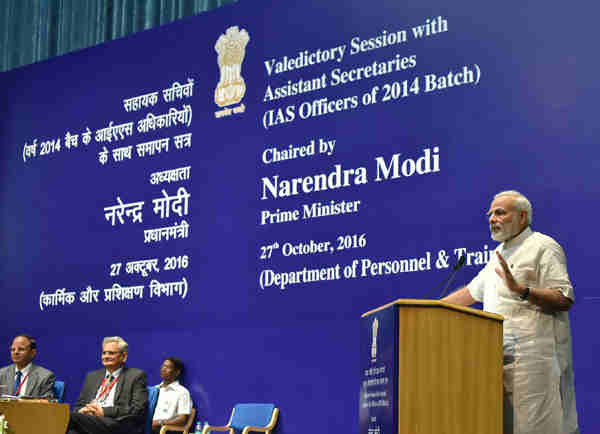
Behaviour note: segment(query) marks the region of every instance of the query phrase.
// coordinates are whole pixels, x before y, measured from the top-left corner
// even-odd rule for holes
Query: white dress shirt
[[[178,415],[188,415],[191,413],[192,405],[191,397],[189,391],[177,381],[175,381],[166,386],[161,383],[158,386],[159,390],[159,394],[157,403],[153,418],[153,420],[168,420]]]

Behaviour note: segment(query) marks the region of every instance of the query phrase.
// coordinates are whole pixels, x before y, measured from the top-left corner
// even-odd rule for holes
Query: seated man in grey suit
[[[78,399],[71,414],[66,434],[117,434],[142,433],[144,425],[148,398],[146,386],[146,374],[141,370],[124,366],[128,356],[128,345],[120,336],[103,338],[101,360],[105,368],[88,373]]]
[[[55,381],[55,375],[50,371],[32,362],[37,352],[36,340],[31,336],[22,334],[15,337],[10,348],[11,358],[14,364],[4,367],[0,369],[0,389],[1,393],[17,396],[28,396],[48,398],[53,398],[53,389]]]

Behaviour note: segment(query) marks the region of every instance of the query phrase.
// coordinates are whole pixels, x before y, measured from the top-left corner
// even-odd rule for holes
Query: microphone
[[[439,299],[443,298],[445,296],[448,289],[451,283],[456,275],[458,270],[463,266],[466,260],[466,255],[461,255],[463,256],[460,256],[457,262],[454,266],[447,283],[442,292],[438,298]]]
[[[448,288],[452,282],[457,272],[464,264],[466,260],[466,255],[461,255],[458,260],[456,264],[452,267],[452,270],[449,276],[445,279],[442,282],[436,289],[436,291],[446,283],[441,293],[438,298],[439,299],[443,298],[446,294]]]

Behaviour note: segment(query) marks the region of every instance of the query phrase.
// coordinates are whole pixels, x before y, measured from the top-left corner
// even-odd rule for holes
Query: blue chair
[[[143,431],[147,434],[151,434],[152,430],[152,421],[154,413],[158,399],[158,391],[159,393],[158,387],[152,386],[154,387],[147,387],[148,395],[148,409],[145,430]]]
[[[233,434],[237,433],[246,434],[250,432],[261,432],[267,434],[275,427],[278,418],[279,410],[274,404],[246,403],[248,404],[238,404],[234,407],[229,421],[226,426],[205,426],[203,430],[203,434],[207,434],[213,431],[220,431],[229,432],[229,434]]]
[[[62,381],[55,381],[53,389],[54,398],[58,400],[59,403],[63,403],[64,394],[65,388],[65,383]]]

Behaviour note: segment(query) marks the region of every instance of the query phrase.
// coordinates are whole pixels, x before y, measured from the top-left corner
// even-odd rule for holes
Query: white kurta
[[[474,299],[483,302],[484,310],[504,316],[504,390],[505,394],[504,417],[504,434],[579,434],[576,412],[570,326],[567,312],[548,313],[526,300],[522,301],[517,294],[509,290],[494,270],[501,267],[495,253],[489,262],[469,284],[468,289]],[[564,251],[551,237],[526,229],[513,239],[498,246],[496,250],[503,256],[518,283],[533,288],[551,288],[560,290],[564,295],[574,301],[573,288],[569,279]]]

